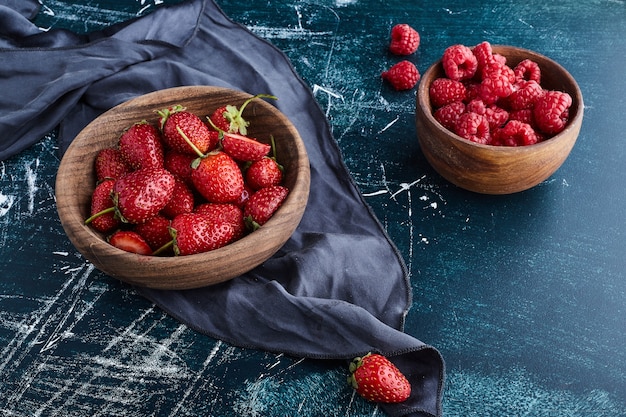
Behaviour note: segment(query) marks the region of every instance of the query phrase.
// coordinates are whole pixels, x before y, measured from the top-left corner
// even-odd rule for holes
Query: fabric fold
[[[155,90],[184,85],[211,85],[241,90],[252,94],[271,93],[280,99],[272,103],[292,121],[303,139],[311,162],[311,192],[306,211],[294,235],[272,258],[253,270],[228,282],[195,290],[171,291],[136,288],[139,293],[179,320],[199,332],[235,345],[317,359],[347,359],[373,351],[387,355],[408,377],[414,390],[409,400],[401,404],[380,406],[391,416],[441,416],[441,400],[444,378],[444,361],[436,349],[403,332],[404,319],[413,301],[406,267],[399,252],[366,203],[345,166],[327,120],[309,88],[280,50],[229,19],[212,0],[190,0],[174,6],[161,7],[151,14],[86,35],[69,35],[64,31],[51,30],[41,35],[31,35],[23,20],[10,37],[2,33],[0,89],[9,92],[0,98],[0,159],[4,159],[33,144],[58,125],[61,155],[78,132],[99,114],[124,101]],[[4,11],[19,3],[0,0],[0,20]],[[16,12],[27,17],[27,6]]]

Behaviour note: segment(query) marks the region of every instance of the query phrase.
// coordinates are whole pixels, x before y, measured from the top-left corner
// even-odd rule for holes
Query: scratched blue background
[[[626,417],[626,220],[626,123],[625,119],[626,7],[623,1],[493,2],[482,1],[270,0],[217,0],[226,14],[284,51],[315,94],[328,117],[352,175],[406,259],[413,285],[415,303],[407,319],[407,332],[438,348],[447,360],[447,374],[444,409],[445,416]],[[345,369],[341,363],[306,360],[234,347],[193,332],[138,296],[134,290],[92,268],[69,243],[57,219],[53,188],[58,162],[54,131],[30,149],[0,164],[0,412],[7,416],[377,416],[383,411],[355,396],[345,382]],[[563,168],[533,190],[510,196],[488,197],[462,191],[442,180],[426,163],[415,140],[414,92],[393,93],[380,79],[379,73],[398,60],[386,53],[389,28],[400,21],[412,24],[422,35],[422,45],[412,58],[422,73],[452,43],[476,44],[484,40],[527,47],[556,59],[572,73],[582,87],[585,100],[585,119],[579,140]],[[62,26],[82,33],[154,11],[156,7],[178,1],[138,0],[102,0],[76,1],[42,0],[42,11],[35,21],[43,29]]]

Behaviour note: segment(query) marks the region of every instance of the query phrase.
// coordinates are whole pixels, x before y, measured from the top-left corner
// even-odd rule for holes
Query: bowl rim
[[[259,229],[221,248],[202,253],[175,257],[169,256],[145,256],[118,249],[106,242],[105,235],[84,224],[81,211],[72,205],[57,205],[57,212],[67,236],[73,245],[86,259],[98,267],[99,260],[91,257],[97,258],[98,247],[120,258],[120,262],[132,262],[150,270],[159,269],[179,262],[184,263],[202,260],[208,262],[212,259],[218,259],[248,246],[251,240],[266,240],[271,237],[273,226],[281,223],[280,213],[293,209],[301,204],[305,206],[297,213],[291,213],[296,224],[290,236],[296,228],[304,214],[310,189],[310,164],[304,142],[290,119],[275,106],[264,100],[259,100],[258,105],[265,107],[271,113],[280,114],[289,130],[289,135],[294,137],[299,163],[293,166],[299,173],[286,199],[274,215]],[[190,95],[209,95],[214,93],[231,94],[236,97],[232,100],[243,100],[253,96],[243,91],[214,86],[197,85],[174,87],[155,91],[134,97],[109,109],[85,126],[75,137],[78,138],[98,121],[102,121],[124,109],[155,97],[164,97],[170,95],[178,96],[181,98],[167,100],[183,102]],[[169,277],[165,276],[155,278],[152,284],[146,279],[130,279],[105,271],[107,275],[131,284],[145,287],[163,289],[190,289],[222,282],[244,273],[242,272],[224,279],[210,281],[203,285],[183,286],[168,283]],[[72,195],[72,190],[61,179],[68,169],[67,157],[75,147],[79,146],[78,141],[73,140],[62,157],[57,170],[55,185],[55,197]],[[80,238],[89,245],[90,253],[86,253],[73,241]],[[275,251],[264,259],[268,259],[289,240],[288,236]],[[96,179],[90,179],[91,183]]]
[[[449,138],[462,146],[469,146],[497,153],[531,153],[543,147],[550,147],[552,142],[560,141],[567,137],[569,132],[578,129],[583,117],[584,111],[584,105],[582,92],[578,84],[572,75],[561,64],[545,55],[526,48],[511,45],[495,44],[491,45],[493,51],[499,53],[504,49],[510,49],[522,52],[525,55],[537,57],[544,61],[548,62],[561,72],[569,84],[573,85],[575,89],[575,93],[572,97],[576,104],[576,112],[573,117],[570,117],[566,127],[559,133],[545,140],[531,145],[521,146],[498,146],[473,142],[462,137],[441,125],[434,117],[428,91],[431,85],[424,82],[420,82],[417,93],[417,102],[421,112],[427,118],[429,122],[439,127],[449,134]],[[422,80],[429,79],[437,71],[441,69],[442,59],[440,58],[429,67],[422,77]]]

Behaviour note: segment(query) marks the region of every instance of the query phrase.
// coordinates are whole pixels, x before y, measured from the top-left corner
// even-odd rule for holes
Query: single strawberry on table
[[[411,395],[411,386],[407,379],[396,366],[385,357],[376,353],[370,353],[362,357],[355,358],[350,364],[348,382],[361,396],[367,400],[375,402],[392,403],[397,403],[405,401]]]

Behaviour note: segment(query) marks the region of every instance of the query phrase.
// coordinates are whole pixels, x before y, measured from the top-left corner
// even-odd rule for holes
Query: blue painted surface
[[[448,365],[444,407],[445,416],[534,416],[539,417],[626,416],[626,260],[625,182],[626,158],[624,107],[626,48],[626,6],[623,1],[502,2],[428,1],[419,2],[360,0],[248,1],[219,0],[218,4],[234,19],[284,50],[326,111],[350,171],[402,253],[410,270],[415,303],[407,319],[407,332],[440,349]],[[311,361],[233,347],[190,331],[137,295],[131,288],[93,269],[69,243],[56,216],[54,181],[58,163],[53,132],[32,148],[0,165],[0,413],[9,416],[376,416],[383,412],[358,398],[346,384],[343,363]],[[422,34],[420,50],[411,58],[422,72],[452,43],[472,45],[484,40],[530,48],[556,59],[574,75],[583,90],[586,108],[581,136],[568,160],[550,179],[531,190],[511,196],[488,197],[462,191],[444,181],[428,166],[417,145],[414,121],[414,92],[393,93],[380,79],[379,73],[398,60],[385,52],[390,26],[407,21]],[[44,1],[37,21],[41,27],[66,27],[83,33],[144,14],[172,1],[144,0]]]

